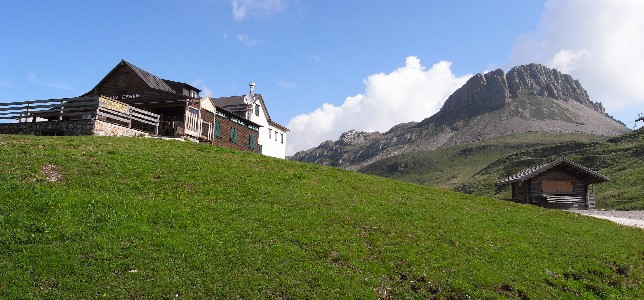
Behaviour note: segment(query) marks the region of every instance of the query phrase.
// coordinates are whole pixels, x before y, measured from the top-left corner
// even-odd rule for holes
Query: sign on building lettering
[[[116,111],[124,113],[127,113],[128,105],[122,102],[117,101],[103,96],[102,95],[99,99],[99,105],[102,107]]]
[[[127,94],[111,96],[106,96],[109,98],[113,100],[126,100],[142,98],[144,94],[140,93],[134,93],[132,94]]]

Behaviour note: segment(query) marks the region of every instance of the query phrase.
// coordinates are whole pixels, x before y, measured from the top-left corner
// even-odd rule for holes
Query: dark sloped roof
[[[164,80],[136,66],[124,60],[119,63],[124,64],[129,66],[140,78],[144,80],[149,87],[155,89],[160,90],[166,92],[175,93],[175,90],[170,87]]]
[[[221,112],[228,116],[232,116],[233,115],[239,117],[239,115],[228,110],[218,107],[217,111],[220,112]],[[258,124],[247,119],[242,117],[243,122],[247,122],[247,123],[258,127],[263,127],[262,125]]]
[[[121,60],[95,87],[89,92],[83,95],[87,95],[98,89],[103,83],[108,78],[121,66],[127,66],[151,88],[157,90],[175,95],[180,93],[171,87],[171,85],[185,85],[193,87],[185,83],[171,81],[162,79],[132,64],[124,60]],[[197,90],[199,89],[192,87]]]
[[[224,109],[237,115],[245,118],[245,114],[247,106],[244,101],[245,96],[231,96],[227,97],[211,98],[211,102],[212,102],[214,106]]]
[[[179,94],[183,93],[183,88],[186,87],[190,89],[195,90],[199,92],[201,92],[201,90],[193,86],[186,83],[173,81],[165,79],[162,79],[166,84],[172,88],[175,92]]]
[[[245,104],[244,100],[245,96],[231,96],[227,97],[210,98],[213,103],[214,104],[215,104],[219,107],[234,106],[241,105],[245,105]]]
[[[609,178],[595,171],[589,169],[571,161],[564,158],[560,158],[556,160],[549,163],[531,168],[518,173],[508,177],[498,182],[497,181],[497,185],[504,185],[516,182],[524,181],[534,177],[540,174],[557,166],[562,165],[572,169],[585,175],[591,179],[589,183],[597,183],[609,181]]]
[[[246,105],[244,101],[245,95],[240,96],[231,96],[227,97],[211,98],[213,105],[217,106],[232,112],[240,116],[245,117]],[[261,94],[254,94],[255,98],[259,100],[262,106],[269,124],[280,128],[285,131],[289,131],[289,129],[271,120],[270,115]]]

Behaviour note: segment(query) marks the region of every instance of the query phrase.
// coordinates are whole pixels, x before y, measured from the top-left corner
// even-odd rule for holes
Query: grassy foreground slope
[[[644,292],[644,231],[585,216],[455,193],[338,169],[269,158],[206,145],[149,139],[91,137],[32,137],[0,136],[0,298],[202,298],[245,299],[266,298],[291,299],[360,298],[516,298],[535,299],[573,297],[596,298],[641,298]]]

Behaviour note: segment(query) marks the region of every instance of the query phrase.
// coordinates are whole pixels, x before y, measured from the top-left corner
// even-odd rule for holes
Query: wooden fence
[[[98,119],[104,119],[108,121],[119,123],[130,128],[137,128],[142,126],[132,126],[138,123],[153,127],[154,134],[158,135],[159,131],[160,115],[125,104],[125,103],[103,97],[98,97],[98,105],[96,113]]]
[[[551,203],[561,203],[572,204],[579,203],[583,201],[583,197],[579,196],[575,196],[555,195],[548,195],[544,194],[543,196],[546,200],[547,201]]]
[[[16,120],[20,123],[27,122],[31,119],[31,122],[57,120],[63,120],[63,118],[89,118],[83,116],[90,115],[97,107],[97,101],[96,97],[80,97],[78,98],[66,98],[60,99],[38,100],[4,103],[0,103],[0,120]]]
[[[189,108],[190,109],[186,110],[184,126],[184,133],[191,136],[198,137],[200,136],[201,127],[199,126],[201,125],[200,121],[200,117],[199,113],[197,109]]]
[[[50,122],[76,120],[100,120],[128,127],[129,128],[144,129],[151,128],[155,135],[158,135],[159,123],[160,116],[151,112],[136,108],[121,102],[104,97],[79,97],[71,98],[24,101],[20,102],[0,103],[0,120],[15,120],[19,123],[34,122]]]
[[[189,108],[186,112],[185,118],[184,129],[184,133],[187,135],[200,139],[200,140],[211,141],[214,139],[214,122],[209,122],[202,120],[199,111],[193,108]]]
[[[207,141],[212,141],[214,138],[214,122],[207,122],[202,120],[201,123],[202,123],[201,127],[202,129],[201,134],[201,138],[206,140]]]

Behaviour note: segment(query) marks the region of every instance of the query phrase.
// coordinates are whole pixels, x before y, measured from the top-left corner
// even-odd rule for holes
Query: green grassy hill
[[[441,190],[333,168],[276,159],[199,144],[138,138],[0,136],[0,299],[157,298],[284,299],[465,298],[613,298],[636,299],[644,296],[644,231],[585,216]]]

